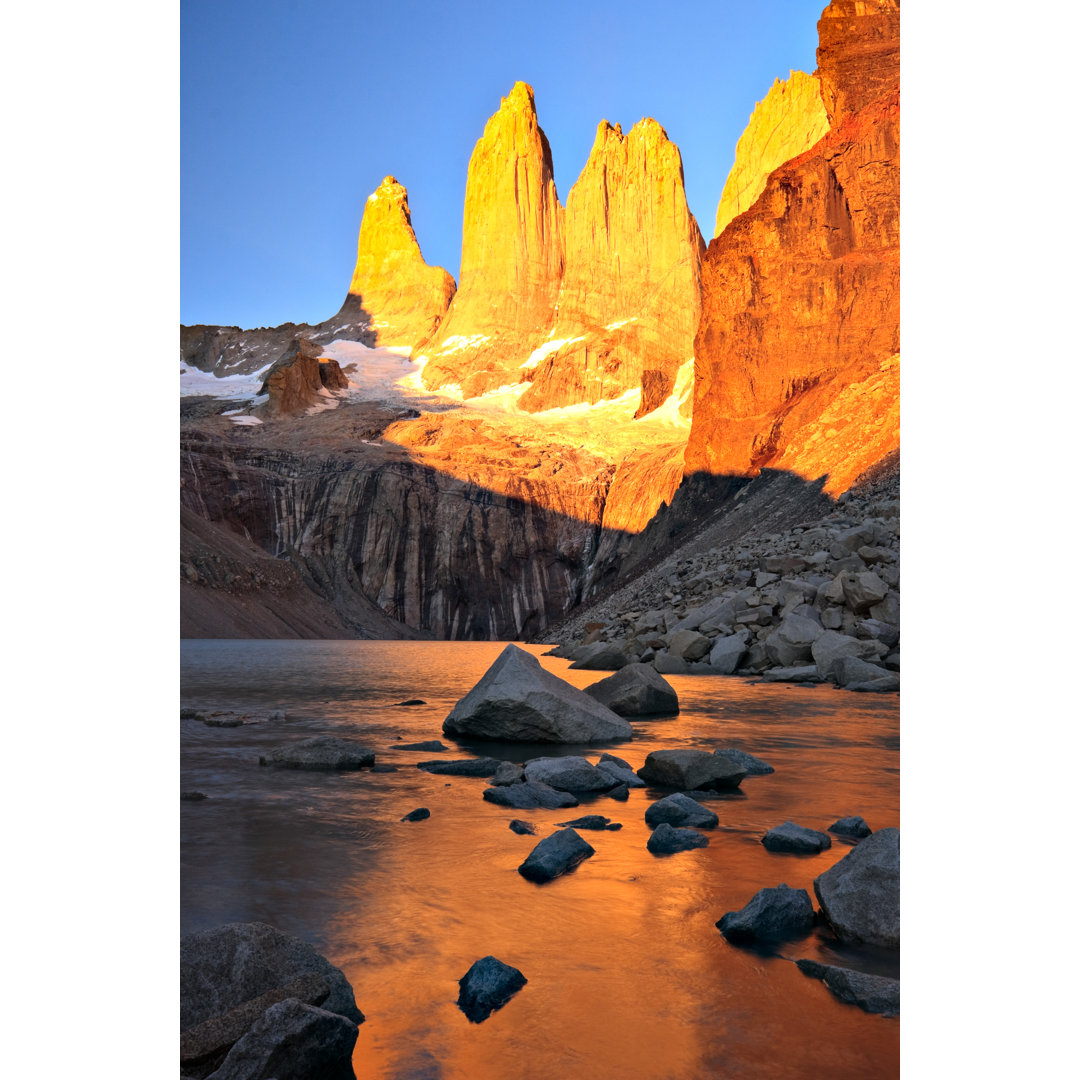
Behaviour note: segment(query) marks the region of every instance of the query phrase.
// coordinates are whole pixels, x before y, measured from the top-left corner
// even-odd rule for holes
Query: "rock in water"
[[[337,770],[356,769],[373,766],[375,759],[374,751],[359,744],[329,736],[318,736],[278,748],[260,757],[260,765],[282,768],[310,770]]]
[[[796,963],[800,971],[810,977],[820,979],[837,998],[844,1002],[854,1004],[870,1013],[892,1016],[898,1015],[900,1011],[900,987],[899,980],[867,974],[838,966],[820,964],[809,959],[798,959]]]
[[[633,733],[629,723],[586,694],[543,669],[537,658],[510,643],[472,690],[458,701],[442,726],[447,734],[503,741],[548,742],[575,744],[604,740],[630,739]]]
[[[573,828],[600,831],[619,831],[622,827],[621,823],[612,823],[610,819],[602,815],[586,815],[570,821],[555,823],[561,827],[569,827]]]
[[[484,790],[482,798],[495,804],[519,809],[558,809],[574,807],[580,805],[578,799],[568,792],[558,791],[546,784],[537,782],[523,782],[490,787]]]
[[[736,943],[759,941],[778,941],[807,935],[813,927],[813,907],[806,889],[793,889],[782,883],[779,887],[762,889],[740,910],[727,913],[715,924],[727,939]]]
[[[535,835],[535,827],[532,823],[524,821],[520,819],[512,819],[509,823],[509,829],[519,835]]]
[[[262,1080],[269,1077],[311,1077],[331,1075],[334,1069],[347,1067],[358,1036],[356,1024],[335,1013],[290,998],[268,1008],[264,1014],[230,1050],[223,1063],[212,1075],[215,1080]]]
[[[518,868],[518,872],[528,880],[538,883],[546,883],[570,871],[583,861],[595,854],[595,850],[572,828],[565,828],[540,841],[527,858]]]
[[[585,689],[586,693],[622,717],[675,714],[680,710],[676,690],[649,664],[634,663],[626,666],[614,674],[591,685]]]
[[[831,847],[831,839],[826,833],[801,826],[789,821],[768,831],[763,837],[761,842],[767,850],[774,852],[808,854],[816,854]]]
[[[526,762],[524,769],[526,781],[545,784],[557,790],[579,793],[605,791],[617,785],[618,780],[609,773],[594,766],[583,757],[567,756],[534,759]]]
[[[508,1002],[511,997],[527,983],[525,976],[517,969],[489,955],[475,962],[459,981],[460,990],[457,1004],[472,1022],[479,1023]]]
[[[284,986],[302,975],[313,973],[323,976],[329,985],[330,994],[321,1006],[356,1023],[363,1022],[364,1016],[356,1006],[352,989],[342,972],[308,944],[263,923],[233,923],[187,935],[180,940],[180,998],[182,1031],[222,1014],[251,999]]]
[[[702,789],[729,790],[737,788],[746,774],[745,770],[729,759],[703,751],[691,749],[654,751],[648,755],[637,775],[648,784],[685,790]]]
[[[709,839],[701,833],[689,828],[676,828],[666,823],[661,823],[650,836],[646,846],[652,854],[671,854],[702,847],[709,845]]]
[[[839,819],[828,827],[828,831],[840,836],[850,837],[860,839],[870,835],[872,831],[862,817],[856,815]]]
[[[417,763],[417,768],[427,772],[435,774],[477,777],[492,777],[503,762],[486,756],[472,759],[444,760],[436,759]]]
[[[720,823],[716,814],[691,798],[681,793],[677,793],[661,799],[649,806],[645,813],[645,823],[651,826],[657,826],[664,823],[677,827],[714,828]]]
[[[429,808],[421,807],[410,812],[401,818],[401,822],[413,822],[427,819],[431,816]]]
[[[839,938],[846,942],[859,942],[891,948],[900,948],[900,834],[897,828],[882,829],[863,840],[841,860],[814,881],[814,889],[823,914]]]
[[[744,769],[747,775],[767,775],[775,772],[775,768],[763,760],[745,751],[732,747],[723,747],[713,751],[715,755],[725,757]]]

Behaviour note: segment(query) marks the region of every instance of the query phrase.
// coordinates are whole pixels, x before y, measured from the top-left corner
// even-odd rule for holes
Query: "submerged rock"
[[[700,789],[728,790],[737,788],[747,772],[729,759],[704,751],[691,749],[651,751],[637,775],[648,784],[687,790]]]
[[[646,846],[652,854],[671,854],[683,851],[707,846],[709,842],[708,836],[689,828],[676,828],[666,823],[660,823],[650,837]]]
[[[180,799],[184,801],[201,801],[207,799],[207,795],[199,791],[192,790],[190,791],[185,791],[180,793]]]
[[[429,808],[421,807],[410,812],[401,818],[401,822],[413,822],[423,820],[430,818],[431,814]]]
[[[475,777],[489,777],[494,775],[502,763],[497,759],[486,757],[480,757],[469,759],[445,760],[436,759],[417,763],[417,768],[430,773]]]
[[[602,815],[586,815],[570,821],[555,823],[560,827],[568,827],[599,831],[616,831],[622,828],[622,823],[612,823],[610,818]]]
[[[584,692],[623,717],[675,714],[679,711],[678,696],[673,687],[650,664],[632,663],[608,677],[586,688]]]
[[[775,768],[763,760],[745,751],[732,747],[724,747],[714,750],[714,754],[728,759],[744,770],[747,776],[771,774],[775,772]]]
[[[274,750],[260,757],[259,764],[281,768],[312,770],[356,769],[372,766],[375,762],[374,751],[360,744],[325,735],[300,741]]]
[[[821,964],[809,959],[798,959],[796,963],[800,971],[812,978],[820,979],[837,998],[846,1003],[854,1004],[870,1013],[891,1016],[900,1015],[900,980],[872,975],[841,967]]]
[[[807,935],[813,927],[813,906],[806,890],[790,888],[784,883],[777,887],[761,889],[741,910],[726,913],[715,925],[728,940],[736,943],[759,941],[778,941]]]
[[[644,816],[647,825],[656,826],[665,823],[676,827],[715,828],[719,823],[719,817],[713,812],[683,793],[676,793],[659,800],[648,807]]]
[[[485,739],[529,742],[586,743],[601,740],[630,739],[633,733],[629,723],[588,695],[543,669],[534,656],[510,643],[471,691],[456,704],[442,726],[445,733]]]
[[[509,823],[509,829],[519,835],[535,835],[535,827],[532,823],[524,821],[520,819],[512,819]]]
[[[425,700],[416,698],[412,698],[395,703],[394,707],[413,707],[427,704]]]
[[[899,830],[895,828],[882,829],[863,840],[841,860],[814,881],[814,889],[823,914],[838,937],[844,942],[859,942],[897,949],[900,942],[900,863]]]
[[[475,962],[459,981],[460,990],[457,1004],[471,1022],[480,1023],[492,1013],[507,1003],[513,995],[528,982],[521,971],[489,955]]]
[[[522,783],[497,786],[486,788],[483,793],[484,800],[503,806],[520,809],[558,809],[576,807],[580,803],[570,792],[558,791],[545,784],[537,782],[524,782]]]
[[[583,861],[595,854],[595,850],[572,828],[561,830],[542,840],[518,868],[518,872],[528,880],[538,883],[546,883],[570,871]]]
[[[789,821],[768,831],[762,838],[761,842],[768,851],[784,853],[816,854],[831,847],[831,839],[826,833],[801,826]]]
[[[438,740],[429,740],[423,742],[395,745],[393,749],[405,751],[438,752],[445,752],[448,748],[445,744]]]
[[[839,836],[861,839],[871,835],[872,831],[862,817],[857,815],[842,818],[830,825],[827,830]]]

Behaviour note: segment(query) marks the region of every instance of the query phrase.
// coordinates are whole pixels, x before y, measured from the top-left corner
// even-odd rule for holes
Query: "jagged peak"
[[[633,126],[628,134],[628,138],[638,138],[650,143],[666,142],[670,141],[665,129],[654,118],[644,117]]]
[[[510,93],[501,100],[500,108],[525,109],[535,112],[535,94],[531,85],[519,80],[514,85]]]
[[[593,151],[602,148],[609,140],[614,139],[619,142],[624,138],[620,122],[612,125],[605,119],[602,119],[598,125],[593,147]]]
[[[386,175],[381,182],[380,187],[397,186],[401,186],[393,175]]]

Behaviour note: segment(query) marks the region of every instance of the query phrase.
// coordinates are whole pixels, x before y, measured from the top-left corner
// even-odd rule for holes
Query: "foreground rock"
[[[897,828],[886,828],[872,834],[851,850],[845,857],[814,881],[814,889],[824,917],[842,942],[859,942],[891,948],[900,948],[900,834]]]
[[[263,923],[235,923],[187,935],[180,942],[180,1025],[182,1031],[227,1012],[252,999],[285,986],[303,975],[314,973],[323,977],[331,990],[321,1007],[357,1023],[365,1019],[356,1005],[352,989],[342,972],[308,944]]]
[[[518,872],[528,880],[538,883],[546,883],[570,871],[583,861],[595,854],[595,850],[571,827],[555,833],[541,841],[518,868]]]
[[[329,736],[317,736],[284,747],[280,747],[259,758],[260,765],[281,768],[312,770],[335,770],[358,769],[374,765],[375,759],[374,751],[360,744]]]
[[[840,836],[862,839],[870,835],[872,831],[862,817],[857,815],[839,819],[828,827],[828,831]]]
[[[262,1080],[269,1077],[314,1077],[331,1075],[333,1070],[347,1068],[358,1036],[356,1024],[335,1013],[290,998],[271,1006],[229,1052],[220,1068],[212,1074],[213,1080]]]
[[[443,729],[447,734],[506,741],[545,742],[577,744],[603,740],[630,739],[633,733],[629,723],[591,697],[543,669],[536,657],[511,644],[507,646],[473,689],[459,701],[444,722]]]
[[[709,839],[701,833],[689,828],[676,828],[666,823],[661,823],[650,836],[646,846],[652,854],[671,854],[702,847],[709,845]]]
[[[801,826],[789,821],[768,831],[763,837],[761,842],[767,850],[774,852],[806,854],[816,854],[831,847],[831,839],[826,833]]]
[[[813,906],[806,889],[793,889],[782,883],[779,887],[762,889],[740,910],[726,913],[715,925],[730,942],[741,943],[785,940],[807,935],[813,927]]]
[[[810,977],[820,979],[838,999],[847,1003],[854,1004],[870,1013],[892,1016],[898,1015],[900,1011],[900,984],[898,980],[868,974],[837,966],[821,964],[808,959],[798,959],[796,963],[800,971]]]
[[[535,782],[519,783],[489,787],[482,792],[484,800],[503,806],[519,809],[560,809],[578,806],[579,802],[570,792],[558,791],[546,784]]]
[[[613,675],[586,688],[586,693],[622,717],[676,714],[679,710],[678,696],[673,687],[650,664],[634,663],[622,668]]]
[[[704,751],[685,749],[653,751],[649,754],[637,775],[648,784],[687,790],[700,789],[731,790],[737,788],[746,775],[746,771],[729,759]]]
[[[459,981],[460,990],[457,1004],[472,1022],[479,1023],[507,1003],[512,996],[528,982],[521,971],[489,955],[475,962]]]
[[[492,777],[503,763],[499,760],[488,757],[480,757],[469,759],[447,760],[436,759],[417,763],[417,768],[430,773],[474,777]]]
[[[572,792],[603,792],[617,785],[618,780],[606,771],[594,766],[583,757],[568,756],[533,759],[524,765],[525,781],[543,783],[557,790]]]
[[[677,793],[659,800],[651,805],[645,812],[645,822],[652,827],[665,823],[676,827],[715,828],[719,823],[719,818],[715,813],[689,797],[681,793]]]

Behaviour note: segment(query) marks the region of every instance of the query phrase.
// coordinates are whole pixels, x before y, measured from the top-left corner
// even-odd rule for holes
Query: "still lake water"
[[[669,676],[683,709],[676,718],[635,722],[633,741],[578,749],[457,742],[442,735],[441,721],[503,649],[503,642],[185,641],[181,645],[181,705],[262,715],[283,708],[287,719],[227,729],[181,720],[181,790],[198,789],[210,798],[181,804],[181,933],[235,921],[264,921],[310,942],[346,973],[364,1016],[353,1059],[357,1078],[386,1080],[482,1080],[489,1077],[690,1080],[709,1077],[874,1080],[899,1074],[899,1023],[843,1004],[786,958],[807,957],[897,976],[896,956],[838,950],[821,929],[768,955],[728,944],[713,924],[726,912],[743,907],[758,889],[783,883],[805,889],[850,849],[841,839],[817,857],[768,853],[759,837],[786,819],[821,830],[843,815],[861,814],[873,830],[899,825],[899,697],[715,677]],[[775,774],[744,779],[740,795],[702,798],[721,818],[707,848],[664,857],[648,854],[644,810],[665,791],[634,789],[626,802],[587,796],[573,810],[510,810],[481,800],[487,780],[429,774],[414,767],[417,760],[485,755],[521,762],[525,757],[610,750],[638,769],[653,749],[736,745],[772,763]],[[575,871],[542,887],[523,879],[515,869],[555,823],[598,812],[624,824],[621,832],[580,832],[597,851]],[[396,772],[315,773],[259,767],[260,752],[320,733],[358,739],[375,750],[377,763],[400,766]],[[477,1026],[456,1007],[458,980],[475,960],[490,953],[523,971],[529,982],[507,1005]],[[607,673],[568,670],[568,661],[543,656],[543,666],[582,689]],[[394,750],[394,743],[440,739],[451,748],[441,755]],[[507,827],[513,817],[534,822],[538,836],[518,836]],[[422,805],[432,812],[428,820],[402,824],[400,817]],[[403,709],[393,703],[415,696],[427,704]],[[538,657],[547,646],[523,646]]]

